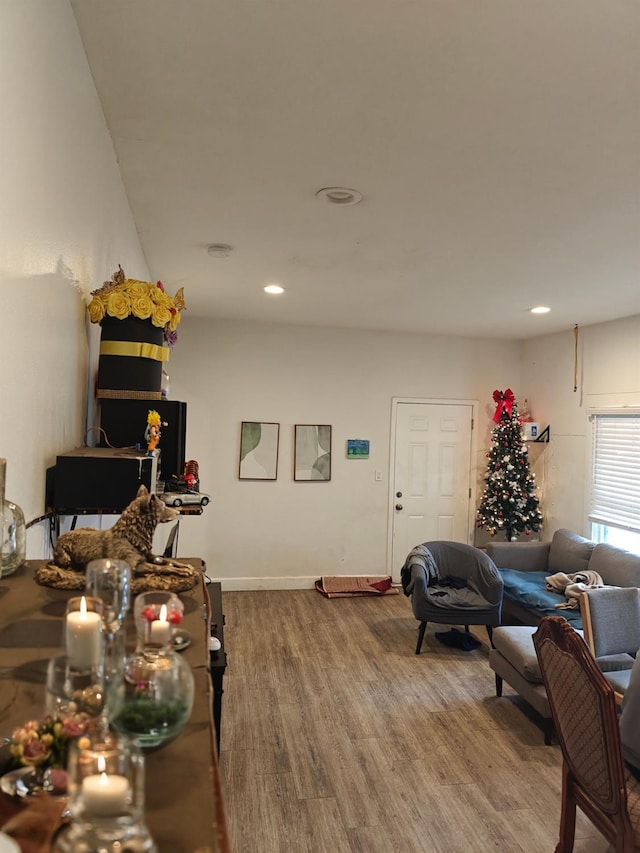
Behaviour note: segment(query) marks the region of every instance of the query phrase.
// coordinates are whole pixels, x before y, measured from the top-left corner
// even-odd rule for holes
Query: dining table
[[[184,605],[184,617],[180,626],[191,640],[180,653],[192,670],[195,684],[193,708],[189,719],[179,735],[162,747],[145,751],[145,821],[159,853],[230,853],[213,716],[213,695],[210,671],[209,644],[211,615],[204,563],[199,558],[180,558],[202,570],[193,589],[178,594]],[[44,715],[46,670],[49,659],[64,650],[64,619],[68,598],[82,593],[43,586],[36,581],[35,572],[45,561],[29,560],[12,574],[0,579],[0,736],[9,738],[15,728]],[[28,799],[0,793],[0,829],[10,820],[14,823],[29,806]],[[127,649],[135,647],[135,626],[130,612],[124,623]],[[49,853],[52,844],[37,847],[14,834],[24,852]],[[11,756],[5,746],[0,752],[0,774]]]

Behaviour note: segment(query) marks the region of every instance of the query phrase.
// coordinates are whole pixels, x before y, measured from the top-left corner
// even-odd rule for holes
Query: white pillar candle
[[[150,624],[150,641],[163,646],[168,644],[171,634],[171,627],[167,617],[167,607],[163,604],[160,610],[159,619],[153,620]]]
[[[101,656],[101,617],[97,612],[87,610],[86,601],[84,595],[81,600],[80,609],[76,611],[70,611],[66,617],[66,649],[70,664],[77,669],[87,669],[99,665]]]
[[[130,790],[129,780],[125,777],[115,774],[106,774],[105,769],[105,761],[101,755],[98,759],[98,767],[99,773],[85,777],[82,781],[82,797],[84,806],[88,815],[94,817],[114,817],[126,813]]]

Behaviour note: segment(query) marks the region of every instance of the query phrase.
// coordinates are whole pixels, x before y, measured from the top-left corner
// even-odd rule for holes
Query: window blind
[[[597,415],[593,416],[594,442],[592,485],[589,518],[592,523],[609,525],[640,532],[640,414],[628,415]]]

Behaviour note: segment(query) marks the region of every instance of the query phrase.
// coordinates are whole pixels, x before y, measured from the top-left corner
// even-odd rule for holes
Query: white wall
[[[181,520],[180,553],[205,556],[213,575],[226,579],[225,586],[305,585],[320,574],[386,572],[389,443],[392,396],[479,400],[481,410],[476,475],[482,480],[493,412],[492,391],[512,386],[519,400],[529,398],[535,419],[552,425],[552,444],[531,449],[542,492],[546,533],[561,525],[583,531],[588,400],[605,394],[640,401],[640,317],[580,329],[578,391],[573,391],[574,330],[520,344],[292,327],[279,327],[204,321],[186,312],[170,367],[173,397],[189,403],[187,454],[200,462],[202,485],[215,498],[202,516]],[[130,277],[149,278],[98,99],[68,0],[4,0],[0,6],[0,105],[2,124],[0,168],[0,291],[5,303],[0,374],[0,454],[8,459],[7,493],[31,520],[43,513],[45,472],[59,454],[84,443],[97,329],[87,326],[83,297],[112,274],[120,262]],[[240,421],[273,420],[281,423],[279,475],[275,483],[237,480]],[[333,425],[333,477],[330,483],[293,483],[292,476],[293,424],[318,422]],[[347,462],[344,452],[347,437],[371,439],[371,459]],[[44,524],[28,532],[28,556],[48,556]],[[375,469],[384,471],[383,483],[374,482]]]
[[[535,470],[544,487],[543,511],[545,518],[545,530],[551,534],[557,527],[565,527],[587,534],[585,499],[588,481],[589,425],[587,409],[596,405],[613,404],[640,405],[640,316],[579,328],[577,363],[577,389],[574,393],[575,342],[573,328],[564,333],[533,339],[523,344],[522,357],[523,383],[527,388],[534,418],[542,423],[551,425],[551,441],[549,445],[535,447],[539,460]]]
[[[189,402],[188,455],[200,461],[203,485],[215,499],[202,517],[182,519],[181,552],[205,556],[214,573],[240,585],[305,584],[322,573],[385,572],[391,396],[479,399],[486,421],[483,435],[487,440],[492,388],[518,384],[518,345],[394,335],[204,322],[186,313],[171,366],[172,396]],[[85,443],[98,328],[87,324],[84,299],[121,265],[131,277],[149,278],[98,99],[68,0],[4,0],[0,8],[0,98],[3,128],[0,167],[0,287],[7,304],[2,348],[0,454],[8,459],[7,496],[21,504],[29,521],[44,513],[45,472],[59,454]],[[240,482],[237,477],[239,432],[241,420],[273,420],[281,422],[279,478],[275,483]],[[334,425],[334,478],[327,484],[292,483],[293,424],[323,422]],[[348,437],[369,437],[372,449],[370,461],[347,462],[343,451]],[[44,523],[28,531],[28,557],[48,557],[47,527]],[[374,482],[374,469],[383,469],[383,482]]]
[[[181,519],[180,555],[204,556],[214,577],[224,579],[225,588],[307,586],[322,574],[381,574],[395,567],[386,567],[391,403],[393,397],[405,397],[479,400],[480,411],[478,464],[483,475],[494,405],[491,396],[495,388],[519,387],[519,343],[201,320],[190,315],[187,287],[187,307],[169,366],[172,398],[188,402],[187,457],[199,461],[201,488],[214,498],[202,516]],[[237,479],[240,427],[242,420],[281,423],[278,480],[256,482]],[[331,483],[293,482],[293,430],[295,423],[320,423],[333,425],[333,462]],[[370,460],[347,461],[345,451],[347,438],[370,438]],[[374,470],[383,470],[383,482],[375,482]]]
[[[2,415],[0,419],[0,455],[8,459],[6,495],[21,505],[28,521],[44,513],[45,469],[55,463],[56,455],[84,444],[88,387],[90,378],[89,339],[95,340],[97,327],[87,328],[84,294],[102,284],[121,264],[132,277],[147,278],[148,270],[142,254],[105,122],[68,0],[4,0],[0,6],[0,120],[2,124],[0,167],[0,288],[4,304],[0,380]],[[48,556],[45,524],[30,529],[27,539],[28,557]]]

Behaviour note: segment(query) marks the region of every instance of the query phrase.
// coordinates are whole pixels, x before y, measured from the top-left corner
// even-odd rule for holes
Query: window
[[[593,463],[591,497],[589,511],[589,520],[591,527],[591,538],[599,542],[606,542],[640,554],[640,414],[593,415]]]

